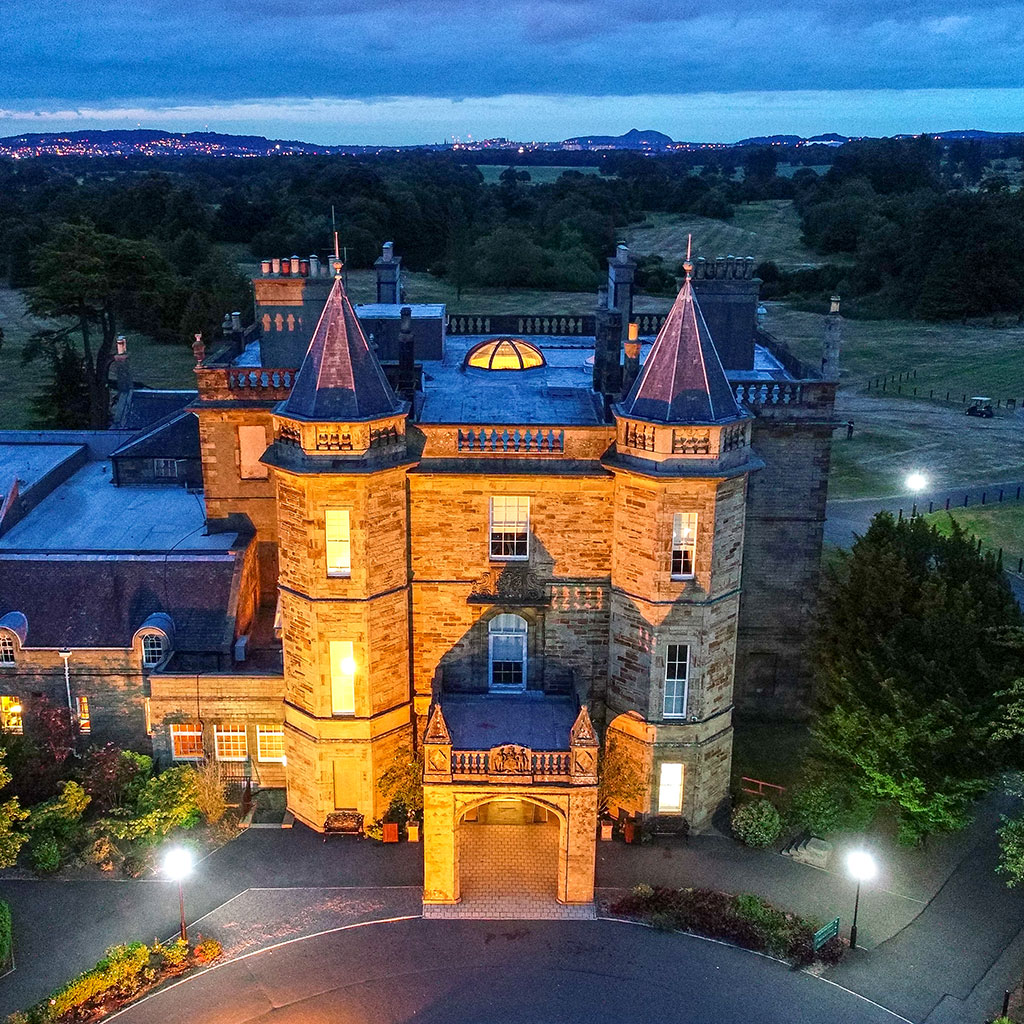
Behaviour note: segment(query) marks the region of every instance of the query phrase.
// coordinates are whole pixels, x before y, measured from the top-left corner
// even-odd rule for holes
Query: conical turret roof
[[[736,419],[742,415],[726,377],[688,276],[674,303],[630,392],[616,409],[619,415],[657,423],[674,424],[711,424]]]
[[[334,282],[292,390],[281,411],[284,416],[323,422],[353,422],[382,418],[402,412],[404,407],[393,391],[376,356],[372,351],[339,277]]]

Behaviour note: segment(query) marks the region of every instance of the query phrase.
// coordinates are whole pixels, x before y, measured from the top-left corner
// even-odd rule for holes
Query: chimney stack
[[[627,326],[632,319],[633,305],[633,286],[636,264],[630,255],[628,247],[625,243],[618,243],[614,257],[608,260],[608,308],[618,310],[621,316],[621,340],[625,342]]]
[[[118,394],[123,396],[128,394],[132,389],[133,385],[127,347],[127,338],[123,335],[118,335],[116,341],[116,353],[114,357],[116,379]]]
[[[839,311],[840,307],[840,298],[837,294],[831,297],[830,310],[825,319],[825,324],[821,368],[821,372],[823,380],[839,382],[839,368],[840,351],[842,339],[842,318]]]
[[[401,258],[394,255],[394,243],[389,241],[382,246],[382,254],[375,262],[377,303],[394,305],[400,303],[403,299],[403,292],[401,278]]]
[[[615,396],[620,393],[622,382],[621,351],[622,347],[621,315],[618,310],[608,308],[606,285],[598,288],[598,303],[595,312],[595,345],[593,375],[593,390],[604,397],[606,410]]]
[[[403,397],[411,400],[416,386],[414,351],[414,340],[412,324],[412,309],[408,306],[403,306],[400,312],[398,355],[398,392]]]

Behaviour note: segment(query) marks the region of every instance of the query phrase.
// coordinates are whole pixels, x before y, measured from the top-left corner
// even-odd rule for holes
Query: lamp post
[[[853,850],[847,856],[846,861],[848,872],[856,880],[856,889],[855,904],[850,934],[850,948],[855,949],[857,945],[857,925],[860,891],[862,882],[870,881],[877,873],[877,865],[873,856],[865,850]]]
[[[179,894],[180,924],[180,939],[187,942],[187,936],[183,894],[183,880],[191,873],[193,866],[193,856],[191,851],[182,847],[173,847],[166,852],[163,862],[163,870],[165,875],[173,880],[177,881]]]

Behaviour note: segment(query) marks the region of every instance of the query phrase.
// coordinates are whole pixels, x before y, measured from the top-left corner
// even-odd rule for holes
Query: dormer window
[[[166,638],[160,634],[150,633],[142,636],[142,662],[144,667],[152,668],[158,665],[163,659],[166,652]]]
[[[8,633],[0,633],[0,666],[12,666],[16,664],[15,649],[14,639]]]

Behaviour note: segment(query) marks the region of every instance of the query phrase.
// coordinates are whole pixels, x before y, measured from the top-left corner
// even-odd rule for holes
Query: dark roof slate
[[[170,390],[135,388],[130,392],[117,426],[124,429],[143,430],[183,408],[198,398],[198,392],[190,390]]]
[[[147,458],[200,459],[199,425],[197,416],[189,410],[182,410],[172,414],[163,421],[120,447],[112,453],[111,458]]]
[[[175,648],[184,651],[227,651],[233,639],[233,581],[240,554],[232,553],[191,557],[141,556],[105,557],[74,556],[0,557],[0,616],[16,610],[27,617],[26,647],[59,648],[130,648],[134,634],[150,615],[158,611],[171,615],[175,625]]]
[[[339,277],[334,282],[292,390],[281,411],[286,416],[322,422],[352,422],[379,418],[400,413],[404,408],[392,389],[375,355],[372,351]]]
[[[674,303],[630,392],[615,410],[621,415],[646,421],[669,424],[710,424],[737,419],[741,415],[688,277]]]

